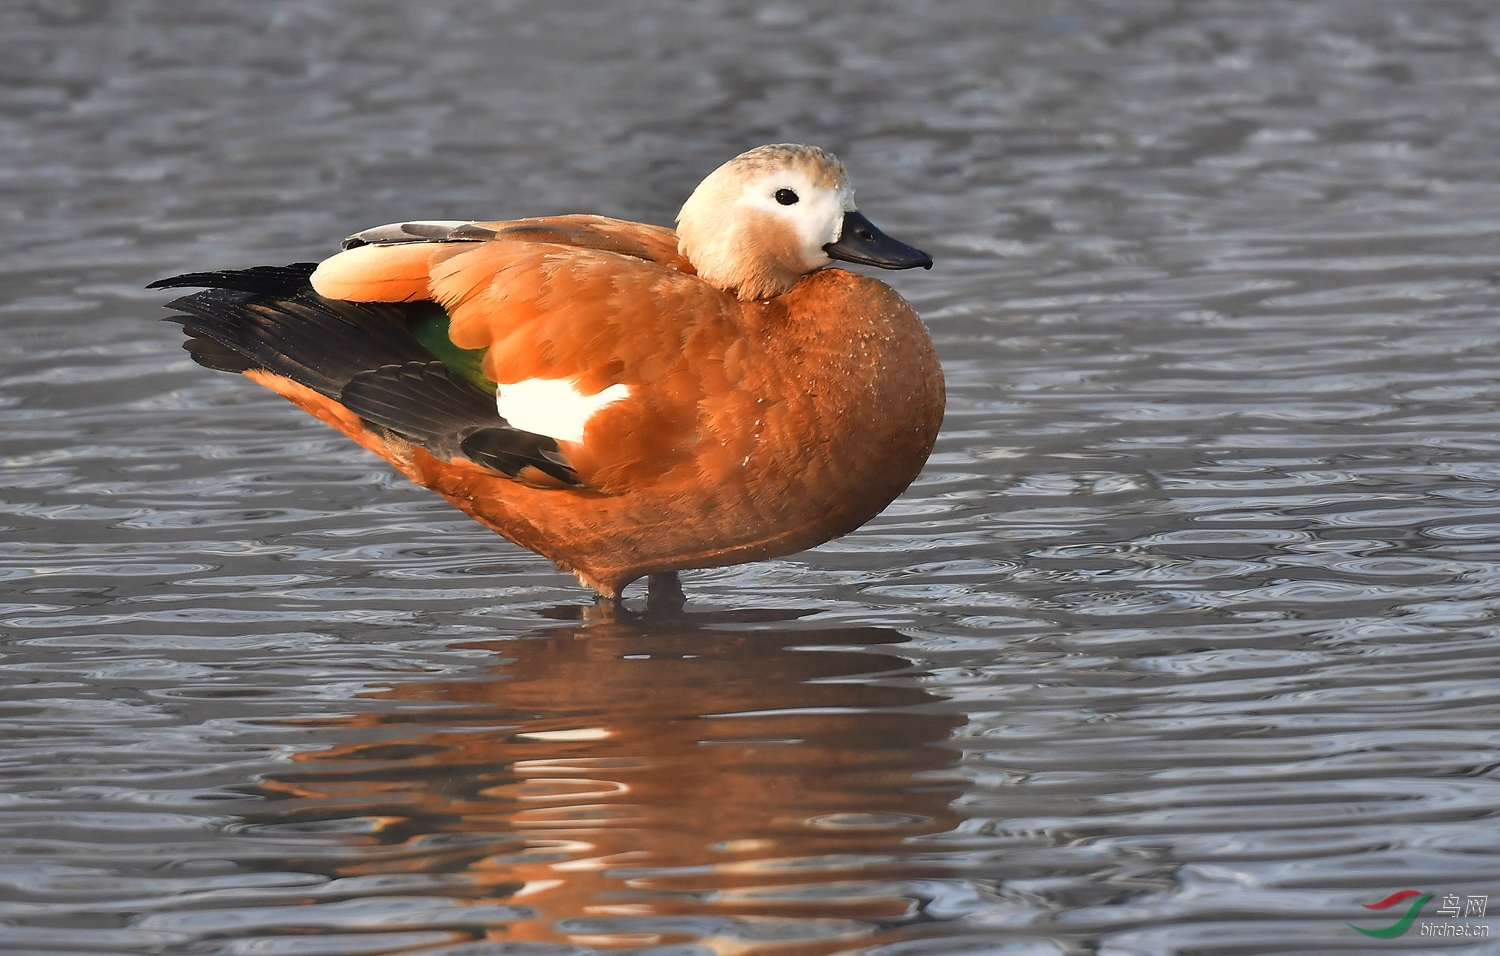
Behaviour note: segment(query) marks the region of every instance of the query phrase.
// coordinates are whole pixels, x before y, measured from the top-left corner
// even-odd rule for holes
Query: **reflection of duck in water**
[[[955,762],[941,744],[962,721],[954,715],[923,712],[931,698],[919,689],[849,679],[905,667],[906,660],[894,654],[799,647],[898,644],[903,636],[878,628],[811,630],[710,629],[675,621],[642,625],[617,621],[479,645],[511,659],[480,680],[398,683],[383,698],[449,704],[448,709],[401,710],[403,722],[420,719],[422,730],[405,734],[390,712],[364,713],[339,721],[351,742],[297,757],[298,768],[267,783],[275,826],[342,819],[369,826],[366,849],[352,852],[346,840],[328,849],[338,876],[461,875],[462,884],[442,883],[436,892],[517,908],[514,920],[483,920],[479,938],[565,942],[607,947],[692,941],[720,952],[825,953],[870,940],[879,928],[921,919],[918,901],[902,893],[898,880],[931,875],[902,860],[905,839],[952,829],[949,788],[924,777]]]

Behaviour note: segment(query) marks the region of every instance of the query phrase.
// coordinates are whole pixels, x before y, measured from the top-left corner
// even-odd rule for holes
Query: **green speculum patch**
[[[488,379],[483,372],[482,362],[487,350],[481,349],[464,349],[454,345],[449,336],[450,317],[442,307],[434,303],[421,303],[413,306],[408,328],[421,345],[442,361],[461,377],[491,394],[496,393],[496,384]]]

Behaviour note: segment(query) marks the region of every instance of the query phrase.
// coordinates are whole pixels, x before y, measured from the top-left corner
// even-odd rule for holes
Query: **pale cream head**
[[[680,250],[706,282],[746,299],[766,298],[788,291],[801,277],[833,262],[823,247],[840,239],[845,214],[855,209],[853,190],[842,164],[832,154],[815,147],[790,144],[760,146],[729,160],[704,179],[684,204],[677,218]]]

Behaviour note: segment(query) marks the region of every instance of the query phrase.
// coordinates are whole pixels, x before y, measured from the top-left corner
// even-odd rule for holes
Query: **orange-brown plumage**
[[[462,365],[450,356],[420,375],[393,371],[431,357],[417,348],[390,360],[377,353],[352,372],[342,366],[306,373],[269,341],[278,333],[222,331],[212,320],[187,324],[202,351],[206,337],[245,357],[198,359],[219,369],[247,363],[246,374],[343,432],[500,534],[553,560],[608,597],[642,575],[731,564],[799,551],[851,531],[885,507],[919,473],[936,437],[944,405],[942,374],[925,328],[900,295],[871,277],[821,267],[856,238],[837,234],[825,244],[821,216],[857,217],[841,166],[819,150],[795,154],[790,174],[777,165],[776,147],[763,147],[743,192],[760,207],[743,210],[745,247],[730,250],[750,264],[716,262],[692,242],[693,232],[587,216],[464,224],[411,224],[438,236],[408,239],[383,226],[317,267],[303,296],[360,324],[379,322],[394,302],[444,310],[450,346],[478,357],[481,387],[495,389],[501,414],[488,429],[537,443],[529,463],[496,469],[481,455],[452,452],[464,431],[459,411],[452,442],[424,424],[408,427],[393,395],[421,404],[428,378],[439,376],[436,407]],[[839,255],[892,268],[931,262],[875,232],[888,246]],[[298,310],[298,300],[236,292],[228,310]],[[760,194],[769,184],[803,199],[802,220],[783,219]],[[738,287],[719,288],[699,276],[703,272],[741,276]],[[189,298],[173,305],[202,315],[220,307]],[[371,405],[359,384],[372,373],[383,380]],[[483,404],[467,393],[454,404],[477,410]],[[317,320],[343,336],[344,318]],[[732,194],[734,181],[714,187]]]

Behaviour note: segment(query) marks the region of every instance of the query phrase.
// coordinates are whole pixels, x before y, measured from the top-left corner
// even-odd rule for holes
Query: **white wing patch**
[[[581,395],[573,379],[532,379],[498,386],[497,403],[499,414],[514,428],[547,436],[559,441],[581,442],[588,422],[599,410],[630,395],[628,386],[621,384],[612,385],[593,395]]]

